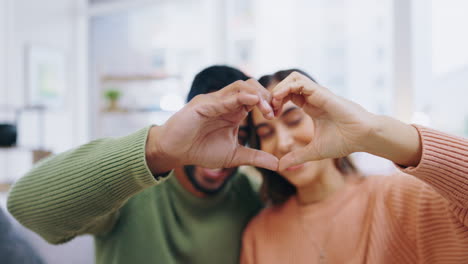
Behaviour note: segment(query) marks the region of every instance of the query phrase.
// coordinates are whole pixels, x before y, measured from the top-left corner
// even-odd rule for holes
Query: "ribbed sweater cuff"
[[[464,208],[468,208],[468,140],[459,137],[453,136],[418,125],[414,125],[418,131],[422,142],[422,157],[420,162],[417,167],[402,168],[397,166],[403,172],[414,176],[424,181],[436,189],[440,194]]]
[[[116,146],[110,150],[106,151],[107,161],[105,156],[102,161],[104,163],[113,163],[112,168],[103,168],[100,173],[100,177],[103,177],[107,187],[114,196],[120,198],[126,198],[146,188],[159,183],[166,179],[162,178],[157,181],[147,166],[146,157],[146,152],[145,152],[148,133],[151,127],[147,127],[129,135],[113,140],[113,146]]]

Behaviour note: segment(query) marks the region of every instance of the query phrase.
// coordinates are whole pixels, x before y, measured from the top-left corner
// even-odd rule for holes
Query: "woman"
[[[317,84],[304,74],[290,70],[261,78],[261,83],[271,91],[273,96],[272,104],[278,119],[266,120],[257,110],[253,110],[250,120],[256,132],[259,148],[280,158],[279,172],[263,172],[264,180],[263,195],[272,204],[250,222],[244,234],[242,256],[242,263],[442,263],[468,263],[468,141],[419,126],[411,126],[391,118],[371,114],[358,105],[335,95],[327,89]],[[367,152],[393,161],[401,171],[392,177],[360,177],[346,156],[354,152]]]

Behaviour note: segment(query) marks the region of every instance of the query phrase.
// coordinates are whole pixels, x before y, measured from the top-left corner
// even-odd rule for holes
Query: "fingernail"
[[[272,112],[273,112],[273,108],[271,106],[267,101],[263,100],[262,99],[262,103],[265,108]]]
[[[267,117],[269,119],[273,119],[274,117],[275,116],[273,112],[268,112]]]
[[[273,105],[276,109],[280,107],[281,100],[274,98],[273,97],[272,103]]]

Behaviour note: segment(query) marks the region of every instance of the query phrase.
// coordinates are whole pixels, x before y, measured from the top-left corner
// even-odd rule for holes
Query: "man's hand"
[[[241,121],[245,119],[249,111],[256,107],[264,114],[265,118],[272,119],[274,115],[271,106],[271,94],[254,79],[246,81],[238,81],[216,92],[196,96],[182,109],[176,113],[162,126],[152,128],[149,135],[147,145],[147,161],[153,174],[161,173],[183,165],[196,165],[211,168],[225,168],[243,165],[249,165],[266,168],[272,170],[277,170],[279,160],[274,156],[265,152],[241,146],[238,142],[238,132]]]

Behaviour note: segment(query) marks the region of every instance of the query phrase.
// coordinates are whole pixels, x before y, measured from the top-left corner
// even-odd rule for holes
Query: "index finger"
[[[274,113],[273,109],[271,105],[272,96],[271,93],[256,80],[254,79],[250,79],[246,81],[255,91],[259,97],[260,101],[257,105],[258,108],[267,119],[270,119],[274,117]]]
[[[270,104],[271,100],[271,96],[270,92],[260,85],[255,79],[250,79],[246,81],[237,81],[222,89],[223,93],[220,93],[220,96],[230,96],[234,95],[235,97],[244,98],[251,98],[255,97],[258,99],[255,103],[256,107],[261,111],[265,118],[270,119],[274,117],[273,109]],[[239,101],[238,103],[245,104]]]
[[[290,94],[293,93],[300,94],[306,91],[305,90],[304,88],[305,84],[303,76],[299,73],[295,72],[293,72],[289,75],[286,78],[280,82],[273,88],[272,93],[273,98],[277,101],[282,100]]]
[[[269,103],[271,102],[272,96],[270,91],[269,91],[264,87],[255,79],[252,78],[246,81],[246,82],[253,86],[256,89],[263,99]]]
[[[304,83],[301,77],[297,72],[293,72],[275,86],[272,91],[272,105],[275,113],[279,113],[283,105],[291,98],[290,94],[301,94],[304,89]]]

